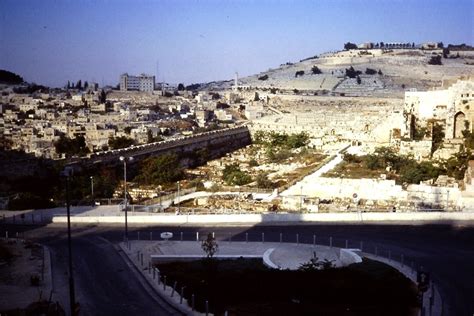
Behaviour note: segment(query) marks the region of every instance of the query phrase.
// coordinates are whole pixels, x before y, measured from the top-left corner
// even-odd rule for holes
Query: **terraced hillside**
[[[444,82],[453,81],[461,77],[474,76],[474,51],[464,51],[454,52],[441,59],[442,65],[433,65],[429,64],[431,57],[442,54],[442,50],[435,50],[425,51],[417,49],[409,49],[387,50],[374,49],[370,50],[354,50],[328,53],[295,63],[288,63],[274,69],[270,69],[261,73],[239,79],[239,88],[244,89],[251,89],[272,90],[277,93],[293,94],[327,94],[347,96],[401,97],[405,91],[410,89],[427,90],[434,87],[440,87]],[[232,87],[234,81],[223,81],[209,84],[208,88],[226,89]],[[361,73],[350,79],[346,74],[346,70],[351,68]],[[367,69],[371,69],[373,74],[366,73]]]

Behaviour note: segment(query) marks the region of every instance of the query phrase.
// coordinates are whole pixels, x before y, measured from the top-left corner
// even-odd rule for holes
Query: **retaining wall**
[[[185,224],[212,224],[247,223],[251,224],[260,223],[315,222],[396,222],[406,221],[408,222],[419,221],[431,222],[442,221],[474,221],[474,212],[412,212],[396,213],[378,212],[362,213],[355,212],[351,213],[334,213],[300,214],[239,214],[217,215],[171,215],[165,214],[128,216],[128,223],[145,224],[156,224],[171,225],[176,224],[180,225]],[[70,222],[77,223],[124,223],[124,216],[72,216]],[[57,216],[53,218],[53,223],[63,223],[67,221],[67,216]]]

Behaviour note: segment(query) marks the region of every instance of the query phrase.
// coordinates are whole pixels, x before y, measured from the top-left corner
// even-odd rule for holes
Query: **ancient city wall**
[[[209,158],[215,158],[215,157],[240,148],[250,144],[250,134],[248,128],[244,126],[208,132],[179,138],[175,140],[170,140],[115,150],[98,153],[93,154],[88,158],[73,162],[72,164],[81,164],[85,165],[94,164],[109,164],[107,165],[119,164],[119,156],[133,156],[137,161],[153,155],[161,154],[166,152],[185,153],[191,153],[200,149],[207,149],[209,153]]]

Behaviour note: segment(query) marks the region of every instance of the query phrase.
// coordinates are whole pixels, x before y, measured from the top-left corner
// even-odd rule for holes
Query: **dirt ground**
[[[30,304],[42,300],[48,300],[52,290],[50,257],[48,249],[40,245],[15,239],[4,240],[0,240],[0,311],[26,307]]]

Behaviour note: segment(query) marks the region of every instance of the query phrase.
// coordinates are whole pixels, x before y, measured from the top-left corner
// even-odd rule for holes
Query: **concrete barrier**
[[[359,249],[340,249],[340,260],[344,267],[345,266],[355,263],[358,263],[362,262],[362,257],[360,256],[361,250]]]
[[[243,223],[263,223],[306,222],[357,222],[361,223],[366,222],[411,222],[415,221],[428,222],[451,221],[474,221],[474,212],[418,212],[396,213],[380,212],[362,213],[355,212],[351,213],[326,213],[304,214],[279,214],[275,213],[261,214],[231,214],[209,215],[180,215],[164,214],[142,215],[128,215],[128,223],[133,224],[152,224],[175,225],[192,224]],[[111,223],[124,223],[124,216],[71,216],[71,223],[94,223],[98,224],[102,223],[106,224]],[[63,223],[67,222],[66,216],[56,216],[51,220],[55,223]]]

